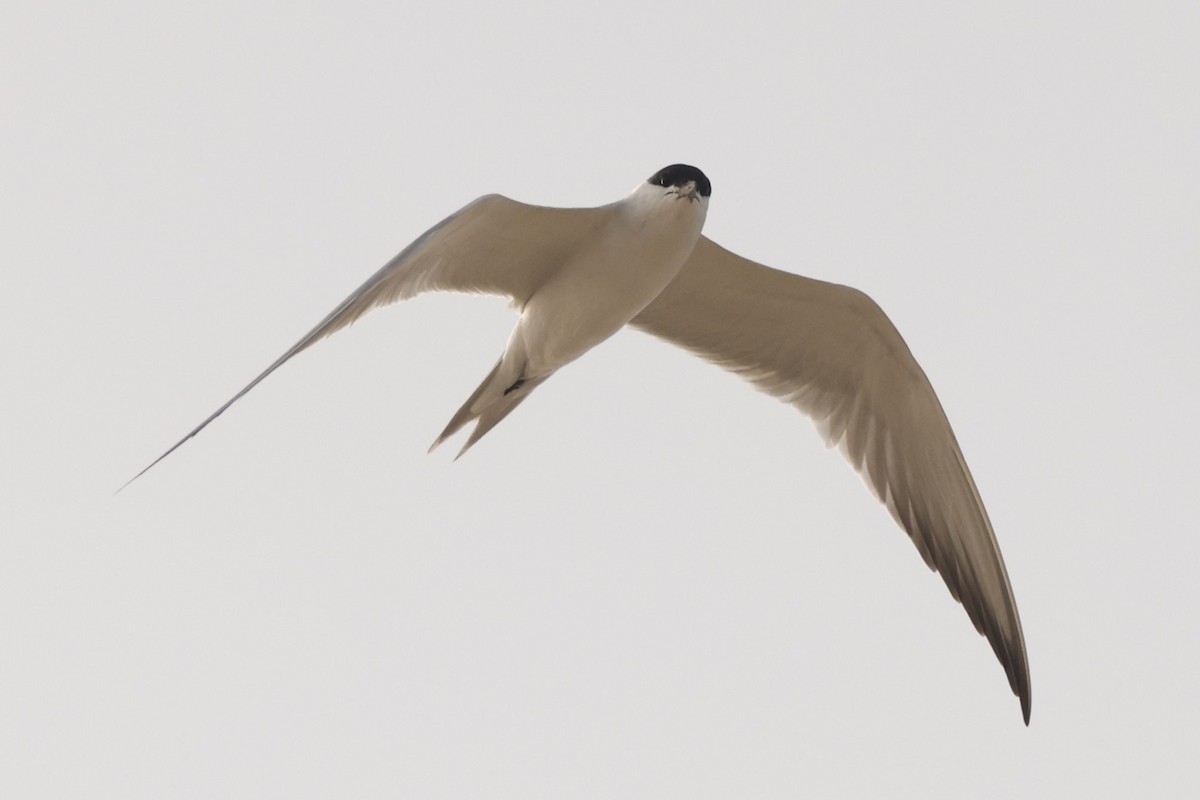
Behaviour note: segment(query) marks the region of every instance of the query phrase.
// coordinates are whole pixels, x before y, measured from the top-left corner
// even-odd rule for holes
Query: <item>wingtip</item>
[[[1029,668],[1023,641],[1022,640],[1019,655],[1019,659],[1014,665],[1016,671],[1011,685],[1013,692],[1019,699],[1024,723],[1028,727],[1030,723],[1032,702],[1032,695]]]
[[[183,443],[180,442],[136,474],[119,487],[113,494],[116,496],[156,465]]]

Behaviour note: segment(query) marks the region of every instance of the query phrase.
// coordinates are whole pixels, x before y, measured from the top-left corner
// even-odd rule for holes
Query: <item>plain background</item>
[[[1194,314],[1200,255],[1200,3],[432,3],[6,3],[0,7],[0,208],[4,278],[0,295],[0,792],[6,797],[900,797],[1185,796],[1200,790],[1196,396],[1200,332]],[[123,494],[112,491],[255,375],[390,256],[443,216],[486,191],[548,205],[596,205],[617,199],[664,164],[696,163],[714,182],[707,235],[763,263],[863,288],[886,309],[929,374],[950,416],[996,526],[1028,636],[1034,703],[1028,730],[990,649],[889,517],[803,417],[714,368],[635,332],[623,332],[559,374],[460,462],[424,450],[499,353],[514,318],[498,298],[430,297],[378,313],[299,357]]]

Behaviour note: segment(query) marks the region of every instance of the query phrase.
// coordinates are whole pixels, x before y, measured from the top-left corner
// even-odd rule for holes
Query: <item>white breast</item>
[[[641,311],[673,280],[698,241],[707,211],[707,199],[692,201],[667,192],[663,188],[644,184],[614,206],[610,223],[598,231],[593,241],[579,250],[550,283],[539,289],[524,307],[516,335],[523,336],[528,362],[526,375],[546,375],[575,359],[617,331]]]

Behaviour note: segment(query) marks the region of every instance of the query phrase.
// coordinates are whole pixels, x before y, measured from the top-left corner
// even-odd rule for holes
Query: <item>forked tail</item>
[[[453,417],[443,431],[431,445],[428,452],[432,453],[443,441],[452,436],[470,422],[475,421],[476,425],[455,459],[460,457],[481,438],[519,405],[534,389],[548,378],[551,374],[530,378],[523,375],[524,363],[518,366],[502,358]]]

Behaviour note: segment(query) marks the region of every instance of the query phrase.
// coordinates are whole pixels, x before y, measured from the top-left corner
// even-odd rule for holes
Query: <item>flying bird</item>
[[[495,294],[509,298],[519,318],[498,361],[435,440],[429,451],[474,422],[459,457],[556,372],[628,324],[731,371],[811,417],[830,446],[836,444],[909,536],[928,566],[939,572],[980,633],[987,637],[1029,722],[1031,698],[1028,664],[1018,610],[991,523],[950,425],[931,384],[888,317],[866,294],[854,289],[773,269],[733,254],[701,235],[711,195],[710,179],[692,165],[665,166],[618,202],[594,208],[554,208],[529,205],[495,194],[481,197],[432,227],[379,270],[250,383],[133,478],[131,483],[181,446],[292,357],[375,308],[433,291]]]

